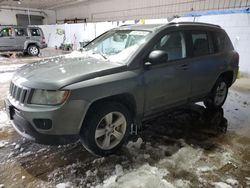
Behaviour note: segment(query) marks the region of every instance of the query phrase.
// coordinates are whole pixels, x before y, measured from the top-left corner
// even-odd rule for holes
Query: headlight
[[[53,105],[62,104],[67,98],[69,94],[69,91],[58,91],[40,90],[34,90],[30,103],[32,104],[47,105]]]

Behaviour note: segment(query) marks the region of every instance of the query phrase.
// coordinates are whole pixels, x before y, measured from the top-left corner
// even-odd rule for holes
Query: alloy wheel
[[[97,126],[95,133],[95,140],[98,147],[104,150],[109,150],[113,148],[119,144],[122,140],[126,132],[127,126],[126,118],[125,117],[122,113],[118,112],[110,112],[103,117]]]

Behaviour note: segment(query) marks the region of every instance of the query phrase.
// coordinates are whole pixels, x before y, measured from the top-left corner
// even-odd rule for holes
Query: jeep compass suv
[[[126,140],[130,132],[140,128],[143,121],[165,110],[189,103],[203,101],[206,107],[215,109],[221,107],[225,102],[229,87],[234,83],[238,71],[239,55],[234,49],[228,36],[224,30],[218,26],[209,24],[185,22],[181,23],[170,23],[166,25],[138,25],[124,26],[108,31],[91,42],[84,48],[83,52],[74,52],[73,54],[47,59],[23,66],[15,74],[12,80],[6,102],[6,109],[14,127],[19,134],[38,143],[51,144],[69,143],[79,138],[86,149],[94,154],[102,156],[108,155],[116,151]]]

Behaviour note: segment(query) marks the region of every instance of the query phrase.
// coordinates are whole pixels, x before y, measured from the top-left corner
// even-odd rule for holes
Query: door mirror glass
[[[168,56],[167,52],[166,52],[163,50],[155,50],[151,52],[148,57],[148,61],[153,65],[155,65],[165,63],[168,61]]]

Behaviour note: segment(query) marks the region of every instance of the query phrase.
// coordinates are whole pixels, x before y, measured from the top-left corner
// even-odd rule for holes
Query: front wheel
[[[214,87],[209,97],[204,101],[204,105],[208,108],[213,109],[218,109],[222,107],[225,102],[226,98],[227,98],[228,90],[228,85],[226,81],[224,79],[220,78],[219,78]]]
[[[95,106],[91,108],[83,124],[80,134],[81,141],[84,147],[90,152],[96,155],[101,156],[105,156],[109,155],[113,153],[122,146],[122,145],[126,140],[128,136],[129,132],[129,128],[132,122],[130,113],[126,107],[120,103],[116,103],[112,102],[113,103],[103,103],[99,105],[95,105]]]
[[[40,52],[40,50],[38,46],[34,45],[30,45],[27,50],[28,54],[32,56],[38,56]]]

